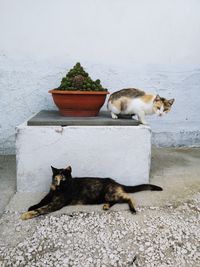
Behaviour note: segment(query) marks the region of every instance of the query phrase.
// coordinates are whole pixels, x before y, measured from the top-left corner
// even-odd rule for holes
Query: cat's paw
[[[27,220],[32,218],[36,216],[37,216],[37,212],[35,211],[30,211],[23,213],[20,218],[23,220]]]
[[[111,117],[114,119],[118,119],[118,116],[116,114],[112,113],[111,112]]]
[[[109,204],[104,204],[103,206],[103,210],[109,210],[110,206]]]
[[[23,220],[31,219],[30,218],[30,212],[29,211],[24,213],[19,217]]]
[[[131,209],[131,213],[135,215],[136,214],[136,210],[135,209]]]

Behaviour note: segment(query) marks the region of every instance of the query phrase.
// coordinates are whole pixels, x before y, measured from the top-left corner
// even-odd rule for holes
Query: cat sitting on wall
[[[70,205],[76,205],[80,204],[84,205],[89,204],[104,204],[102,209],[107,210],[115,204],[118,203],[127,203],[131,212],[136,213],[134,202],[130,195],[127,193],[132,193],[146,190],[157,191],[162,191],[162,188],[158,186],[149,184],[145,184],[134,186],[127,186],[120,184],[109,178],[95,178],[88,177],[76,178],[72,178],[71,174],[72,170],[70,166],[65,169],[59,169],[52,167],[52,182],[49,193],[37,204],[29,208],[27,212],[26,212],[21,215],[21,219],[25,220],[55,211],[60,209],[65,206]]]
[[[110,95],[107,106],[109,111],[111,112],[111,115],[113,119],[117,119],[119,114],[136,115],[138,116],[138,120],[143,124],[148,124],[145,119],[145,115],[149,115],[156,114],[160,116],[161,116],[169,112],[173,103],[174,103],[174,99],[172,99],[168,100],[158,95],[150,94],[148,94],[143,91],[137,89],[131,88],[129,89],[123,89],[114,93]]]

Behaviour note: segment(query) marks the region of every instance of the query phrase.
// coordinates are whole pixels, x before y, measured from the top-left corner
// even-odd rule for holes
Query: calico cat
[[[49,193],[37,204],[29,208],[27,212],[26,212],[21,215],[21,219],[25,220],[55,211],[60,209],[65,206],[69,205],[88,204],[104,204],[102,209],[107,210],[115,204],[118,203],[127,203],[131,212],[136,213],[133,199],[127,194],[145,190],[162,191],[162,188],[158,186],[149,184],[145,184],[134,186],[127,186],[120,184],[109,178],[90,178],[86,177],[80,178],[72,178],[71,171],[72,173],[72,168],[70,166],[65,169],[58,169],[51,166],[53,174],[52,177],[52,182]]]
[[[161,116],[169,112],[173,103],[174,103],[174,99],[172,99],[168,100],[158,95],[150,94],[148,94],[143,91],[137,89],[131,88],[129,89],[123,89],[114,93],[110,95],[108,102],[107,107],[110,112],[113,119],[117,119],[119,114],[123,114],[136,115],[138,116],[138,120],[143,124],[148,124],[145,119],[145,115],[149,115],[156,114],[160,116]]]

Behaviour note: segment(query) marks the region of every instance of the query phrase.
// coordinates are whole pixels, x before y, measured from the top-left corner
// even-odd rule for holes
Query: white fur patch
[[[130,103],[127,108],[123,113],[126,114],[135,114],[137,115],[141,113],[141,112],[145,114],[146,115],[150,115],[154,113],[153,108],[153,101],[148,103],[143,102],[140,98],[135,98],[137,99],[133,99]]]

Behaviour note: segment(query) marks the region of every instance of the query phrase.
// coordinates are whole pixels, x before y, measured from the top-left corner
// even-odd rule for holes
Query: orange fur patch
[[[103,210],[109,210],[110,206],[110,205],[111,204],[107,203],[103,205]]]
[[[60,184],[61,179],[62,181],[62,176],[60,175],[56,175],[54,178],[54,179],[57,183],[57,186],[61,185]]]
[[[27,220],[32,218],[38,216],[38,212],[34,211],[30,211],[26,212],[21,215],[21,219],[23,220]]]
[[[152,101],[154,97],[154,95],[152,95],[148,94],[150,95],[146,94],[143,96],[139,98],[141,98],[143,102],[148,103]]]
[[[50,188],[51,188],[51,190],[55,191],[56,190],[56,186],[52,184]]]

